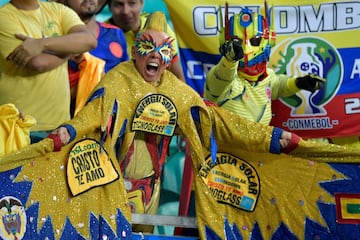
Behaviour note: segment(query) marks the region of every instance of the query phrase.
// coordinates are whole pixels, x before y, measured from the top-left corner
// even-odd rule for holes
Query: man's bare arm
[[[8,55],[7,59],[14,62],[20,66],[24,66],[33,58],[43,53],[50,53],[54,55],[61,56],[82,53],[91,50],[97,46],[97,41],[94,35],[93,36],[85,25],[78,25],[71,28],[68,34],[63,36],[36,39],[28,37],[24,35],[20,34],[16,34],[16,37],[24,42],[17,47]]]

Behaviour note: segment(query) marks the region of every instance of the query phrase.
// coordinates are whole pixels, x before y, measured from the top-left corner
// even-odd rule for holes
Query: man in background
[[[105,62],[105,72],[107,72],[119,63],[128,60],[127,45],[125,37],[124,32],[116,26],[111,24],[96,21],[96,10],[98,6],[98,0],[62,0],[61,2],[74,10],[78,14],[82,21],[86,24],[90,31],[98,40],[98,44],[96,48],[88,51],[93,55],[104,60]]]
[[[0,104],[12,103],[26,115],[34,117],[37,123],[31,130],[30,134],[32,142],[37,142],[46,136],[61,123],[70,119],[69,109],[70,103],[70,94],[67,70],[67,60],[71,55],[85,52],[95,48],[97,43],[95,38],[74,11],[56,2],[46,2],[34,0],[12,0],[0,9],[1,24],[0,29]]]
[[[114,25],[100,22],[96,20],[96,14],[98,6],[98,0],[60,0],[58,1],[73,9],[87,26],[92,34],[97,38],[98,44],[96,48],[89,51],[91,55],[84,55],[76,56],[69,60],[69,64],[68,68],[70,81],[71,97],[71,116],[74,116],[83,106],[92,89],[100,80],[102,76],[102,69],[104,74],[121,62],[128,60],[127,45],[124,33],[121,29]],[[81,77],[84,71],[95,72],[100,72],[97,74],[86,74],[86,79],[82,80]],[[105,66],[101,63],[98,59],[104,60]],[[81,80],[86,82],[78,84]]]

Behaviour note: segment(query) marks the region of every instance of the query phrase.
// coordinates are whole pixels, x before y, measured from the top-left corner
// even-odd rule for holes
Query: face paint
[[[137,50],[136,52],[141,56],[145,56],[148,55],[153,52],[156,52],[160,54],[163,62],[165,64],[169,64],[172,59],[172,54],[173,50],[172,47],[172,43],[174,39],[170,37],[166,38],[161,44],[157,45],[153,39],[151,35],[146,34],[142,34],[141,38],[137,38],[135,41],[135,46]]]

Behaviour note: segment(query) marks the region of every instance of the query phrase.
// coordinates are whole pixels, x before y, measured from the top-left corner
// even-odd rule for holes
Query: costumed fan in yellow
[[[95,89],[85,107],[71,120],[63,124],[44,140],[32,145],[4,158],[0,158],[0,174],[8,174],[5,170],[14,171],[15,166],[20,173],[11,175],[10,184],[25,182],[32,185],[28,198],[11,189],[6,189],[4,195],[20,199],[26,213],[37,201],[38,217],[25,223],[32,226],[26,229],[25,235],[37,228],[32,225],[34,221],[40,224],[41,220],[49,216],[52,220],[55,237],[77,232],[87,239],[104,239],[104,235],[121,239],[128,237],[126,226],[117,218],[120,214],[130,221],[130,208],[127,204],[124,182],[122,177],[130,175],[143,177],[146,166],[152,170],[152,166],[134,158],[124,169],[124,176],[118,162],[124,164],[131,153],[137,145],[133,146],[134,139],[141,141],[137,134],[155,136],[157,140],[149,143],[156,144],[148,154],[164,154],[162,141],[167,137],[180,134],[189,140],[194,168],[197,211],[197,217],[201,239],[210,239],[215,234],[224,240],[226,234],[233,234],[224,229],[225,219],[239,227],[246,223],[250,228],[256,220],[262,229],[281,220],[285,221],[295,215],[288,215],[288,207],[299,208],[298,200],[290,198],[286,205],[269,205],[271,194],[282,194],[289,189],[288,179],[294,178],[300,180],[304,174],[307,177],[319,174],[308,166],[308,161],[279,153],[284,152],[321,161],[329,161],[355,162],[360,161],[360,151],[343,147],[304,142],[297,136],[281,129],[248,121],[228,111],[206,103],[197,93],[165,69],[171,60],[172,38],[167,35],[161,24],[151,24],[162,22],[163,16],[154,15],[147,27],[138,36],[132,51],[133,59],[120,64],[107,73]],[[294,174],[284,179],[284,183],[275,182],[272,191],[260,192],[260,184],[272,186],[271,178],[262,175],[263,170],[258,160],[260,155],[265,173],[280,174],[281,166],[293,167],[292,163],[310,171],[300,173],[294,168]],[[304,212],[311,218],[320,217],[309,210]],[[241,228],[241,234],[248,238],[249,229]],[[306,203],[306,209],[314,208],[314,202]],[[286,168],[286,174],[290,175],[292,168]],[[264,153],[252,157],[254,152]],[[270,214],[274,221],[269,221]],[[326,177],[321,173],[319,177]]]
[[[272,100],[292,95],[302,89],[313,92],[323,87],[326,81],[314,73],[303,76],[287,76],[283,74],[275,74],[274,70],[268,67],[268,63],[270,56],[270,50],[275,44],[274,17],[270,18],[270,13],[265,0],[265,5],[262,9],[264,13],[261,15],[245,7],[239,13],[235,14],[229,18],[228,13],[228,6],[226,3],[225,14],[225,27],[221,29],[219,37],[220,45],[219,49],[222,56],[218,64],[211,68],[206,77],[206,82],[204,90],[204,94],[206,98],[217,103],[220,106],[242,116],[247,119],[269,125],[272,117]]]

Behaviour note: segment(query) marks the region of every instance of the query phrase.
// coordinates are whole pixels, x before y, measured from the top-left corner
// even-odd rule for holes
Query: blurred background
[[[168,10],[166,5],[164,1],[162,0],[144,0],[145,2],[143,11],[146,12],[150,13],[156,11],[161,11],[165,13],[169,21],[170,18]],[[100,21],[103,21],[109,18],[111,14],[107,5],[106,5],[101,12],[97,15],[97,19]],[[0,0],[0,1],[4,1],[5,0]]]
[[[145,2],[143,11],[146,12],[150,13],[156,11],[160,11],[164,12],[167,18],[170,25],[173,26],[171,21],[169,13],[166,5],[164,1],[162,0],[144,0]],[[112,15],[111,14],[107,5],[103,8],[103,9],[97,16],[97,20],[100,21],[104,21],[110,17]],[[0,0],[0,6],[10,1],[8,0]]]

